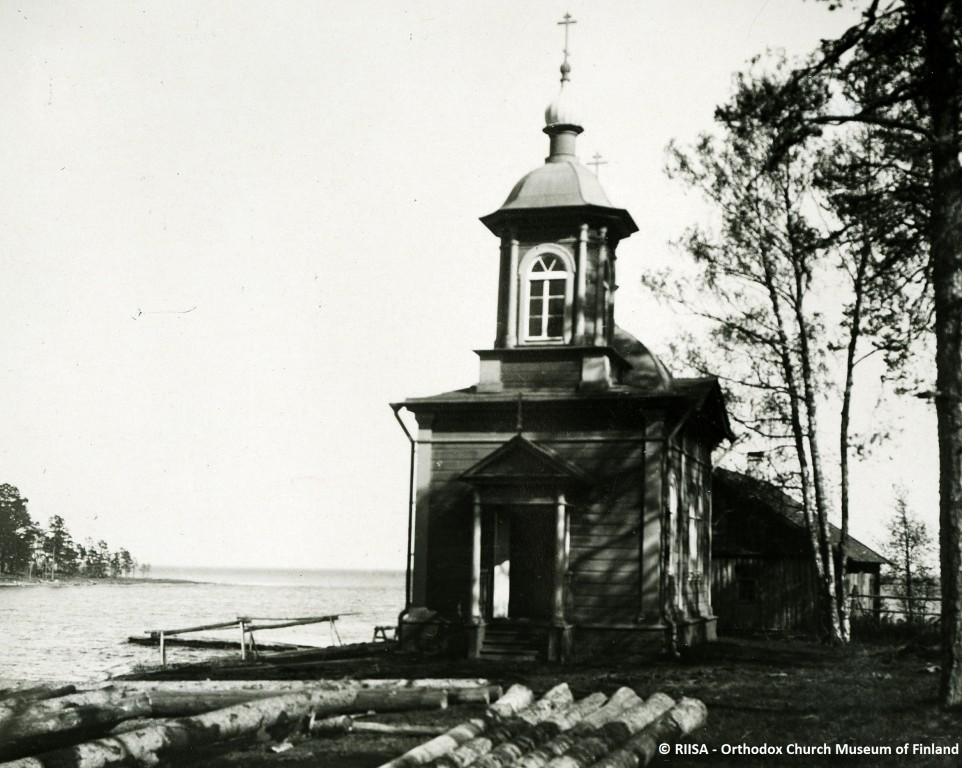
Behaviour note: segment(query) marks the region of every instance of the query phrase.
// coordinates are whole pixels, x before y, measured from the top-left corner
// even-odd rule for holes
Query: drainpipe
[[[408,518],[406,556],[405,601],[405,606],[398,618],[399,625],[411,606],[411,597],[412,569],[411,565],[412,553],[414,502],[415,467],[416,449],[416,442],[399,415],[399,411],[404,404],[390,404],[396,419],[401,427],[410,444],[409,484],[408,505]]]

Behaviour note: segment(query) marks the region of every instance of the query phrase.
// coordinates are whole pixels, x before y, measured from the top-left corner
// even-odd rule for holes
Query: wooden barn
[[[731,434],[722,394],[716,378],[675,379],[645,345],[615,325],[616,257],[619,243],[638,229],[628,211],[612,206],[594,174],[577,161],[574,145],[583,128],[567,99],[568,63],[563,64],[561,93],[545,112],[550,156],[516,184],[501,207],[480,220],[500,242],[491,255],[500,260],[493,349],[480,350],[479,382],[468,388],[391,404],[397,415],[404,408],[417,419],[412,441],[412,492],[407,605],[399,621],[399,638],[405,647],[443,647],[466,656],[564,659],[617,648],[659,648],[714,638],[716,621],[710,600],[711,506],[711,450]]]
[[[714,470],[712,489],[713,536],[712,541],[712,595],[720,632],[809,630],[816,625],[818,592],[809,536],[801,504],[770,483],[751,476],[718,468]],[[879,607],[880,569],[887,559],[862,543],[850,537],[846,593],[871,596],[860,600],[862,610],[877,611]],[[837,548],[841,531],[832,525],[830,529],[833,546]]]

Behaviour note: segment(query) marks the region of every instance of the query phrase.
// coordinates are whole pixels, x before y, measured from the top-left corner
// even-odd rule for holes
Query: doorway
[[[485,568],[491,575],[484,614],[493,619],[517,619],[545,621],[550,619],[552,610],[555,537],[555,520],[553,508],[549,505],[520,505],[516,506],[500,506],[491,510],[487,525]]]

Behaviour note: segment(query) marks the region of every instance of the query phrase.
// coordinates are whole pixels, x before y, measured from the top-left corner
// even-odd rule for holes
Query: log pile
[[[589,768],[631,768],[647,765],[662,744],[680,740],[704,723],[707,714],[703,703],[686,697],[676,702],[660,692],[643,699],[631,688],[619,688],[610,698],[598,691],[576,699],[566,682],[557,685],[539,697],[527,686],[514,684],[505,692],[485,680],[438,679],[434,680],[204,681],[118,681],[93,690],[47,689],[0,692],[0,768],[147,766],[177,763],[178,756],[229,743],[231,747],[263,740],[282,742],[277,748],[291,748],[291,740],[351,733],[368,736],[431,737],[380,768],[468,768]],[[453,710],[445,719],[455,727],[367,720],[368,715],[414,709],[442,710],[450,704],[464,708],[464,719]]]
[[[0,697],[0,764],[4,768],[36,768],[67,765],[85,768],[114,765],[154,765],[159,760],[220,742],[268,737],[279,741],[297,731],[310,732],[310,724],[319,717],[447,707],[449,700],[483,702],[500,696],[500,688],[483,681],[433,680],[353,681],[327,681],[123,682],[88,691],[63,690],[16,691],[10,696]],[[511,707],[511,698],[502,706]]]
[[[384,764],[379,768],[413,768],[417,766],[436,768],[593,768],[634,768],[648,764],[662,743],[674,743],[705,723],[707,711],[703,703],[686,697],[677,703],[664,693],[655,693],[644,700],[630,688],[621,688],[609,699],[598,691],[575,702],[566,683],[549,690],[538,702],[529,701],[529,690],[514,685],[507,693],[517,695],[519,703],[512,711],[490,707],[482,718],[474,718]]]

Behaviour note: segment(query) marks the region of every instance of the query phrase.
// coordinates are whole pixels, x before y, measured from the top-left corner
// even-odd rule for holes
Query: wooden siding
[[[790,630],[812,625],[815,617],[815,582],[811,564],[799,559],[775,558],[732,557],[715,559],[712,577],[712,604],[718,619],[719,632],[723,633],[738,630]]]
[[[816,625],[816,613],[819,602],[815,569],[809,560],[797,558],[725,557],[715,559],[712,579],[713,605],[719,620],[719,631],[811,631]],[[859,594],[876,595],[878,588],[878,564],[859,566],[868,569],[847,573],[846,578],[846,593],[850,595],[854,588]],[[861,602],[865,611],[875,610],[876,601],[864,597]]]
[[[645,446],[641,443],[627,444],[623,442],[573,445],[555,444],[553,449],[585,470],[597,482],[582,498],[583,503],[573,510],[570,520],[569,591],[570,619],[576,622],[600,624],[620,624],[633,622],[640,613],[640,543],[643,496],[642,491]]]
[[[545,386],[577,386],[581,379],[581,365],[580,360],[553,361],[549,362],[533,361],[517,362],[505,360],[502,363],[502,381],[506,389],[510,389]]]
[[[538,441],[565,461],[579,468],[594,483],[569,500],[569,566],[566,601],[569,621],[620,624],[634,621],[639,614],[640,564],[640,538],[644,445],[641,440],[598,442],[559,439],[554,441]],[[456,435],[445,435],[451,442],[434,442],[431,455],[432,491],[430,499],[428,606],[445,614],[465,615],[470,573],[473,493],[468,485],[458,479],[461,474],[501,447],[496,443],[453,442]]]

